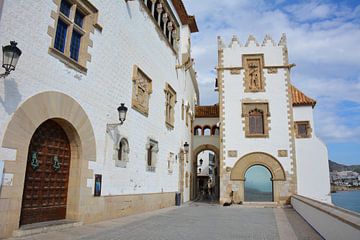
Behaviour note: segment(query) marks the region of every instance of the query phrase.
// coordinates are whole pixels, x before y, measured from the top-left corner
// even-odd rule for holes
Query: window
[[[219,127],[215,126],[213,126],[212,131],[212,135],[217,136],[219,135],[220,131],[219,132]]]
[[[203,135],[206,136],[211,136],[211,130],[209,126],[204,126],[203,131]]]
[[[134,65],[133,70],[133,75],[132,79],[133,83],[132,96],[132,108],[136,110],[142,114],[146,116],[148,116],[149,110],[149,103],[150,95],[152,92],[152,81],[138,66]]]
[[[202,128],[200,126],[196,126],[194,129],[194,134],[195,136],[199,136],[202,135]]]
[[[174,89],[168,84],[167,83],[165,88],[166,102],[166,125],[171,128],[175,127],[174,126],[175,118],[175,111],[176,97],[176,93]]]
[[[126,138],[121,138],[121,139],[118,144],[117,151],[117,158],[115,163],[116,167],[121,167],[125,168],[127,163],[129,160],[129,156],[128,156],[130,151],[128,142]]]
[[[264,134],[264,122],[263,114],[260,110],[256,109],[249,113],[249,133],[252,134]]]
[[[88,54],[87,49],[92,43],[89,37],[90,32],[96,27],[100,32],[102,28],[96,23],[98,10],[87,0],[63,0],[59,1],[53,1],[59,4],[58,8],[58,12],[52,11],[51,15],[55,22],[55,27],[50,26],[48,33],[52,38],[52,43],[49,49],[50,54],[56,57],[69,66],[83,73],[87,72],[86,65],[87,61],[90,61],[91,56]]]
[[[270,116],[268,108],[268,103],[248,102],[244,103],[243,102],[242,109],[243,112],[242,116],[244,119],[245,126],[244,127],[245,136],[248,137],[268,137],[269,133],[269,121],[268,117]]]
[[[264,81],[263,70],[264,62],[263,55],[261,54],[257,54],[255,55],[243,55],[243,67],[245,71],[244,77],[245,85],[244,83],[245,88],[245,92],[258,92],[265,91],[264,86]]]
[[[299,122],[295,122],[295,127],[296,137],[299,138],[309,138],[311,137],[311,133],[312,129],[311,129],[309,121],[301,121]]]
[[[65,49],[66,39],[67,32],[68,26],[60,19],[59,18],[56,33],[56,39],[55,37],[54,47],[58,50],[62,52],[64,52]]]
[[[150,139],[149,138],[147,145],[146,144],[147,158],[147,166],[146,170],[150,172],[155,172],[158,151],[158,142],[154,140]]]
[[[181,114],[181,119],[184,120],[184,113],[185,107],[184,100],[182,100]]]

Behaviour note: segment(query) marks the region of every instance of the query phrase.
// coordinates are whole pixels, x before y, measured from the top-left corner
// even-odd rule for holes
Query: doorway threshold
[[[58,220],[42,222],[30,224],[22,225],[19,229],[14,231],[13,234],[14,237],[22,237],[41,233],[59,230],[75,227],[83,225],[83,223],[78,221],[72,220],[62,219],[64,220]]]

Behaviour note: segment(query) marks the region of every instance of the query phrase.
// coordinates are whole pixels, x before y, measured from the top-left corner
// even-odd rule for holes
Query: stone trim
[[[243,54],[242,57],[242,66],[245,71],[244,74],[243,84],[245,93],[246,92],[265,92],[265,75],[263,69],[265,64],[264,63],[264,54]],[[258,77],[252,77],[253,75],[254,74]],[[251,69],[256,69],[252,71],[251,70]],[[256,82],[256,78],[257,80],[258,78],[257,83]]]
[[[269,104],[266,102],[258,102],[252,101],[246,102],[245,100],[242,104],[242,108],[243,128],[244,133],[246,138],[265,138],[269,137],[269,133],[270,129],[269,124],[270,126],[270,121]],[[262,111],[263,116],[263,120],[264,134],[251,134],[250,132],[249,113],[254,110],[260,110],[261,113]]]
[[[286,177],[285,172],[280,162],[274,157],[269,154],[261,152],[253,152],[243,156],[236,162],[231,171],[230,180],[236,180],[245,181],[245,174],[248,169],[252,166],[257,165],[262,165],[266,167],[271,172],[273,181],[286,181]]]
[[[166,83],[165,88],[164,90],[166,99],[165,104],[166,109],[165,114],[165,120],[166,126],[172,129],[173,127],[174,129],[175,117],[175,106],[177,101],[176,98],[176,93],[169,83]]]
[[[37,128],[42,123],[49,119],[53,119],[63,128],[69,139],[71,150],[70,172],[69,177],[67,208],[66,218],[81,221],[87,210],[86,207],[79,204],[93,198],[93,192],[91,188],[87,186],[87,181],[94,178],[92,170],[88,170],[89,161],[96,161],[96,141],[91,123],[85,111],[76,100],[65,94],[51,91],[52,92],[43,92],[29,98],[19,106],[12,116],[5,129],[1,145],[3,147],[17,150],[15,161],[7,161],[5,158],[5,173],[13,173],[13,186],[3,186],[1,190],[0,197],[0,233],[10,236],[13,231],[19,228],[19,224],[26,167],[29,144],[33,134]]]
[[[298,138],[311,138],[312,136],[312,129],[309,121],[295,121],[294,123],[294,127],[295,137]],[[305,124],[306,126],[306,133],[308,133],[304,136],[300,135],[298,131],[298,125],[300,125],[301,124]]]
[[[91,61],[91,56],[88,52],[88,47],[92,47],[93,43],[90,37],[90,33],[94,33],[94,29],[96,28],[100,31],[102,31],[102,27],[97,23],[98,17],[98,10],[87,0],[75,0],[69,1],[72,5],[70,14],[69,18],[60,12],[60,8],[61,0],[53,0],[56,6],[56,11],[51,11],[51,18],[54,19],[54,25],[48,27],[47,34],[51,37],[51,41],[48,53],[58,59],[65,64],[70,67],[86,75],[87,71],[86,64]],[[64,53],[54,48],[55,37],[58,21],[60,19],[65,22],[68,26],[66,38],[66,43]],[[79,52],[79,56],[78,61],[73,60],[70,56],[70,46],[72,34],[75,30],[82,35],[81,40]],[[82,29],[74,23],[74,19],[76,10],[80,11],[85,15],[83,24]]]
[[[146,75],[137,65],[133,65],[133,73],[132,80],[133,84],[132,93],[132,108],[147,117],[149,113],[149,105],[150,95],[152,92],[152,82],[151,78]]]

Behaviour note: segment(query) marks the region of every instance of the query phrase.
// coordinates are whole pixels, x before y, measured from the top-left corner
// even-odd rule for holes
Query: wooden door
[[[66,216],[66,210],[68,183],[70,166],[70,148],[69,141],[62,127],[52,120],[48,120],[40,125],[34,134],[31,140],[28,154],[24,188],[22,205],[20,223],[21,225],[46,221],[64,219]]]

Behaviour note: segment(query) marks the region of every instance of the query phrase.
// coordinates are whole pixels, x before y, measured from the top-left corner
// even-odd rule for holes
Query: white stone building
[[[1,187],[0,198],[0,237],[9,236],[23,224],[66,218],[84,222],[93,222],[174,205],[175,192],[180,191],[184,202],[190,200],[190,184],[192,168],[188,155],[184,151],[184,142],[192,142],[191,125],[199,93],[190,52],[191,33],[198,31],[194,16],[189,16],[181,0],[164,1],[160,0],[113,1],[89,0],[56,0],[50,1],[6,0],[0,2],[0,43],[5,46],[12,40],[17,41],[22,54],[16,69],[0,81],[0,160],[5,162],[4,176],[6,180]],[[121,102],[128,107],[126,120],[120,126],[117,109]]]
[[[290,79],[290,70],[295,65],[288,62],[288,53],[285,34],[277,45],[270,37],[266,36],[262,43],[258,43],[254,37],[250,36],[245,44],[241,44],[236,36],[227,46],[220,37],[218,41],[218,73],[216,87],[219,93],[219,105],[209,106],[196,106],[194,146],[193,156],[195,159],[199,152],[208,149],[218,153],[220,174],[219,184],[220,188],[220,203],[230,202],[239,203],[246,201],[268,201],[280,204],[288,203],[291,195],[298,194],[325,202],[331,203],[327,147],[316,137],[313,118],[313,109],[316,103],[313,99],[306,96],[292,85]],[[213,131],[206,136],[204,128],[220,127],[220,137]]]

